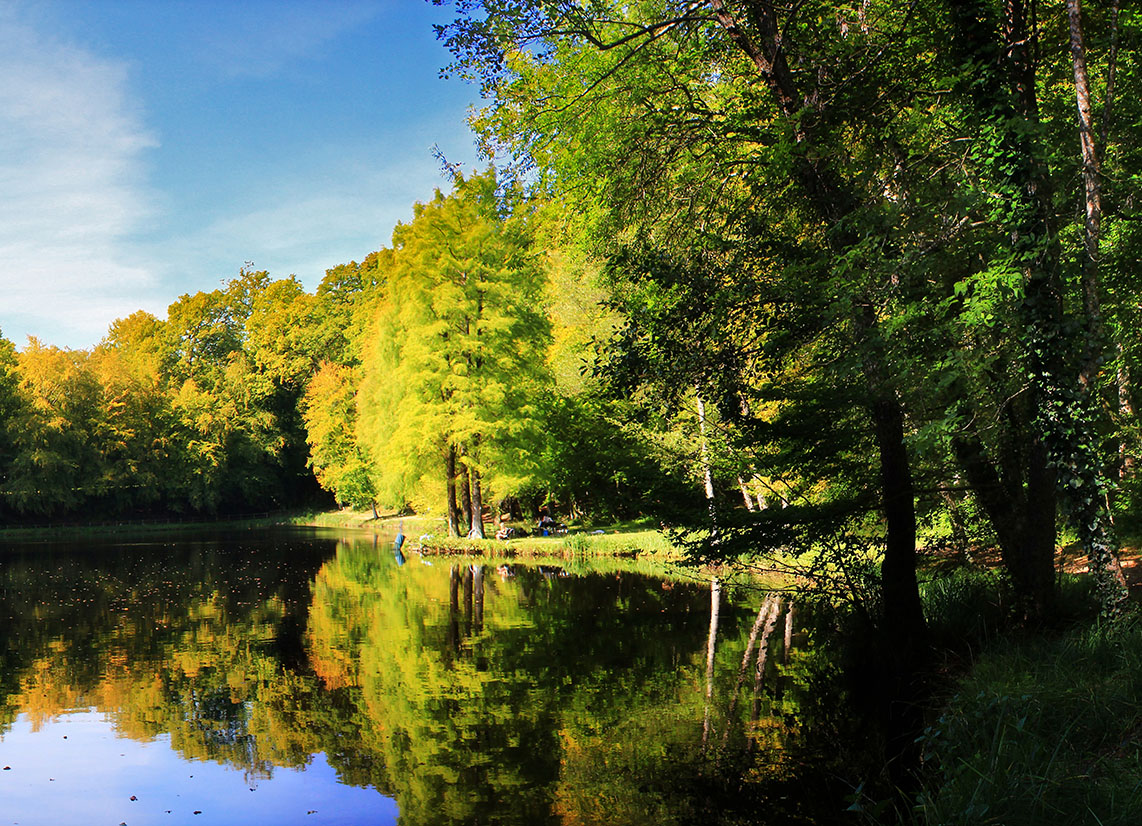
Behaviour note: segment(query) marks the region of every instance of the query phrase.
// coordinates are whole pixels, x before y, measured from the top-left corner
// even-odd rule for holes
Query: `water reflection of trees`
[[[36,551],[24,556],[8,556],[0,570],[0,617],[6,616],[0,659],[0,708],[5,728],[22,712],[35,727],[69,710],[93,708],[109,716],[120,733],[143,741],[169,734],[172,746],[187,758],[214,759],[239,767],[254,776],[267,774],[274,765],[305,765],[318,742],[278,717],[275,701],[298,695],[322,696],[319,681],[282,667],[281,648],[289,647],[288,630],[303,622],[307,606],[305,580],[297,581],[298,571],[315,570],[325,553],[303,543],[287,566],[280,555],[203,542],[142,550],[86,548],[67,552]]]
[[[780,649],[776,602],[757,608],[762,597],[711,600],[710,586],[619,569],[572,577],[554,568],[411,559],[402,568],[370,544],[345,544],[318,569],[316,550],[284,565],[281,555],[233,552],[205,546],[147,562],[134,555],[70,557],[45,565],[41,557],[9,562],[0,571],[0,613],[10,616],[0,660],[0,724],[23,712],[38,722],[72,708],[95,708],[107,714],[122,734],[144,740],[164,734],[185,757],[220,761],[262,777],[278,766],[300,767],[322,751],[345,783],[374,787],[399,801],[402,823],[563,822],[670,823],[689,819],[674,772],[684,773],[767,731],[777,746],[787,729],[781,717],[769,717],[772,691],[753,703],[753,675],[759,638]]]
[[[718,602],[722,640],[710,648],[710,592],[707,585],[621,571],[571,577],[542,567],[453,564],[388,566],[344,552],[317,575],[309,626],[309,645],[315,668],[332,685],[354,685],[369,721],[369,750],[381,756],[373,782],[396,795],[405,824],[479,821],[669,823],[686,819],[677,792],[662,775],[668,764],[682,771],[702,760],[700,742],[704,720],[727,746],[743,744],[750,704],[743,704],[732,727],[726,721],[732,684],[759,597]],[[707,684],[707,653],[719,678]]]

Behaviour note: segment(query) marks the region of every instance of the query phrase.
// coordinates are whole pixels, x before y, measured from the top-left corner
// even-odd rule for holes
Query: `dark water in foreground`
[[[146,824],[664,824],[707,821],[715,805],[698,779],[748,749],[761,757],[751,775],[788,773],[782,749],[796,715],[796,697],[784,651],[784,612],[774,611],[762,681],[757,685],[756,652],[768,626],[757,621],[764,594],[753,588],[726,588],[633,563],[529,565],[410,555],[399,565],[388,542],[315,531],[262,531],[205,538],[75,546],[0,547],[0,824]]]

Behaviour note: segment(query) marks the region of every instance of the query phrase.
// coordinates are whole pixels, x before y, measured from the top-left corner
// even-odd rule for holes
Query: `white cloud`
[[[128,254],[128,241],[153,211],[143,178],[143,155],[157,143],[142,124],[142,117],[127,91],[127,67],[45,34],[32,24],[17,4],[0,8],[0,325],[7,336],[24,332],[46,336],[65,327],[88,344],[102,336],[109,319],[139,307],[139,293],[154,284],[146,268]],[[19,321],[21,330],[11,329],[14,319]]]

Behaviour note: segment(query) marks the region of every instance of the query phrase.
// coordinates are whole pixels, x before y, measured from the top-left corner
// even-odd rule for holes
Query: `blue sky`
[[[468,170],[480,166],[464,116],[478,97],[477,87],[437,76],[449,58],[430,26],[449,14],[421,0],[182,0],[0,0],[0,332],[21,347],[29,334],[58,347],[88,348],[100,341],[112,321],[141,308],[165,318],[165,308],[181,294],[216,288],[248,262],[277,278],[296,274],[311,291],[328,269],[388,245],[395,222],[409,219],[413,202],[431,198],[434,187],[448,188],[432,146]]]

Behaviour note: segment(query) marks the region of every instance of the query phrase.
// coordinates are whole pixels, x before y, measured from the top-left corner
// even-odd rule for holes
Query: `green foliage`
[[[684,509],[704,510],[701,488],[690,478],[692,463],[689,454],[667,441],[658,427],[638,422],[639,412],[631,405],[605,399],[594,391],[574,396],[551,396],[543,405],[543,419],[550,438],[546,439],[539,454],[542,472],[533,486],[522,491],[537,504],[552,500],[573,515],[588,514],[598,520],[631,518],[640,515],[676,515]]]
[[[312,379],[302,400],[303,415],[310,452],[310,462],[319,483],[342,503],[358,508],[367,508],[376,500],[370,464],[357,441],[355,431],[357,416],[356,397],[358,372],[326,361]]]
[[[45,346],[31,338],[19,357],[19,407],[13,422],[15,449],[8,480],[9,503],[17,509],[45,515],[78,508],[90,494],[102,494],[105,488],[104,462],[98,446],[91,438],[103,425],[102,394],[98,382],[88,369],[86,353]]]
[[[304,438],[296,406],[313,357],[298,352],[306,343],[298,310],[306,298],[295,281],[270,282],[267,273],[244,270],[220,290],[183,296],[170,306],[166,322],[141,311],[113,323],[105,340],[90,352],[58,350],[31,340],[4,375],[19,382],[11,406],[1,408],[9,447],[0,457],[4,477],[3,508],[14,514],[104,518],[114,514],[183,511],[210,513],[280,506],[297,501],[308,488],[301,474],[305,468]],[[302,338],[280,332],[279,323]]]
[[[457,180],[454,193],[416,206],[413,222],[394,231],[394,264],[370,334],[359,398],[359,439],[367,447],[382,501],[396,506],[417,498],[426,481],[433,486],[444,480],[444,457],[449,449],[458,451],[464,472],[477,472],[493,490],[505,495],[521,488],[535,471],[540,429],[540,398],[551,386],[543,360],[550,330],[539,304],[543,281],[530,244],[529,216],[520,208],[513,212],[496,197],[493,174]]]
[[[1116,424],[1097,412],[1097,394],[1079,384],[1079,370],[1098,325],[1081,294],[1083,193],[1073,121],[1075,94],[1065,15],[1060,5],[1039,17],[1023,4],[840,5],[733,2],[712,6],[459,0],[456,20],[439,31],[455,58],[452,70],[481,81],[488,103],[472,120],[490,157],[565,204],[584,249],[607,264],[612,303],[622,318],[606,368],[625,396],[640,391],[674,409],[692,387],[718,408],[727,438],[718,451],[741,478],[795,491],[801,513],[826,530],[844,501],[851,515],[867,510],[889,478],[911,477],[928,514],[947,507],[946,489],[969,484],[1028,612],[1045,612],[1053,596],[1055,480],[1069,520],[1101,570],[1111,551],[1100,441]],[[1091,63],[1108,83],[1111,58],[1124,77],[1138,73],[1137,59],[1120,45],[1138,42],[1136,15],[1089,11]],[[742,537],[719,527],[717,545],[725,556],[781,544],[789,518],[763,513]],[[1110,317],[1129,313],[1120,244],[1126,231],[1107,208],[1106,260],[1116,260],[1116,290],[1101,289]],[[877,460],[885,460],[884,410],[900,407],[908,456],[893,477],[880,477]],[[1133,121],[1109,117],[1119,98],[1104,103],[1106,157],[1134,157]],[[910,519],[900,513],[897,545],[911,547]],[[1134,196],[1107,180],[1121,210]],[[889,501],[912,500],[912,490],[886,490]]]

